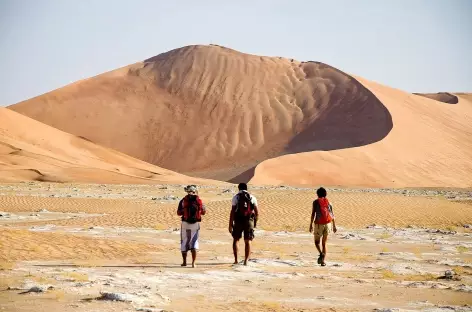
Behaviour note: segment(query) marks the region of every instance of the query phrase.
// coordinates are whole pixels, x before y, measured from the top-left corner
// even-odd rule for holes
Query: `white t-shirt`
[[[257,201],[256,197],[251,194],[250,193],[251,203],[252,205],[257,206]],[[234,197],[233,195],[232,202],[232,206],[236,206],[237,204],[237,193]],[[238,194],[243,192],[247,192],[248,191],[241,190]]]

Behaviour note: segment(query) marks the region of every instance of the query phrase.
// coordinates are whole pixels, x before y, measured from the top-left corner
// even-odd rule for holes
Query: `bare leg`
[[[251,247],[251,241],[249,240],[245,240],[245,256],[244,265],[247,265],[247,262],[250,255]]]
[[[322,251],[320,247],[320,238],[316,238],[318,239],[315,239],[315,245],[320,254],[322,254]]]
[[[328,237],[328,235],[324,235],[322,241],[322,253],[325,254],[326,254],[327,251],[326,244]]]
[[[182,257],[183,261],[181,265],[182,267],[183,265],[183,267],[187,265],[187,254],[186,250],[185,253],[183,250],[182,255]]]
[[[238,264],[238,240],[234,239],[233,240],[233,248],[234,260],[235,258],[234,264]]]
[[[328,236],[326,233],[323,237],[322,242],[322,263],[320,264],[325,265],[325,258],[327,250],[326,246],[327,238],[328,240]]]
[[[195,262],[197,254],[197,250],[196,249],[192,249],[191,251],[192,257],[192,267],[195,268]]]

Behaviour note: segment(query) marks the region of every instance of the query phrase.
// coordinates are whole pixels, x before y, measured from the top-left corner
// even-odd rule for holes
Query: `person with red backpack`
[[[229,222],[229,231],[233,238],[233,252],[235,261],[234,264],[238,264],[238,242],[244,234],[245,248],[245,256],[244,265],[246,265],[251,251],[251,242],[254,238],[254,228],[256,227],[258,218],[258,210],[257,199],[252,195],[247,192],[247,183],[240,183],[238,186],[239,193],[234,196],[232,200],[232,207]]]
[[[312,206],[312,211],[310,225],[310,233],[314,231],[314,235],[315,245],[320,254],[318,259],[318,263],[322,266],[326,266],[325,259],[327,250],[326,245],[329,233],[332,231],[335,233],[337,232],[333,210],[333,209],[327,198],[327,191],[321,186],[317,191],[317,195],[318,199],[314,200]],[[320,240],[322,237],[322,251],[320,248]],[[313,220],[315,224],[315,228],[313,228]]]
[[[182,221],[181,226],[181,249],[183,261],[182,266],[187,266],[187,254],[190,249],[192,256],[192,266],[194,269],[196,259],[197,251],[199,247],[199,240],[198,242],[200,228],[201,216],[205,215],[206,211],[205,207],[201,199],[199,198],[197,188],[195,185],[189,185],[184,188],[187,194],[179,203],[177,211],[177,215],[180,216]]]

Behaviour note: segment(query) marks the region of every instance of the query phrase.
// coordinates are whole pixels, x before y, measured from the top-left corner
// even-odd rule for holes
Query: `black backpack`
[[[245,192],[242,192],[237,195],[237,209],[236,207],[237,216],[241,219],[250,219],[252,216],[254,211],[254,207],[251,201],[251,197],[249,193]]]

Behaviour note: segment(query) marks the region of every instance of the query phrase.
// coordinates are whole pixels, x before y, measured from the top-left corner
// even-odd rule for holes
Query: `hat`
[[[197,191],[197,186],[195,185],[188,185],[183,189],[188,193],[196,193]]]

